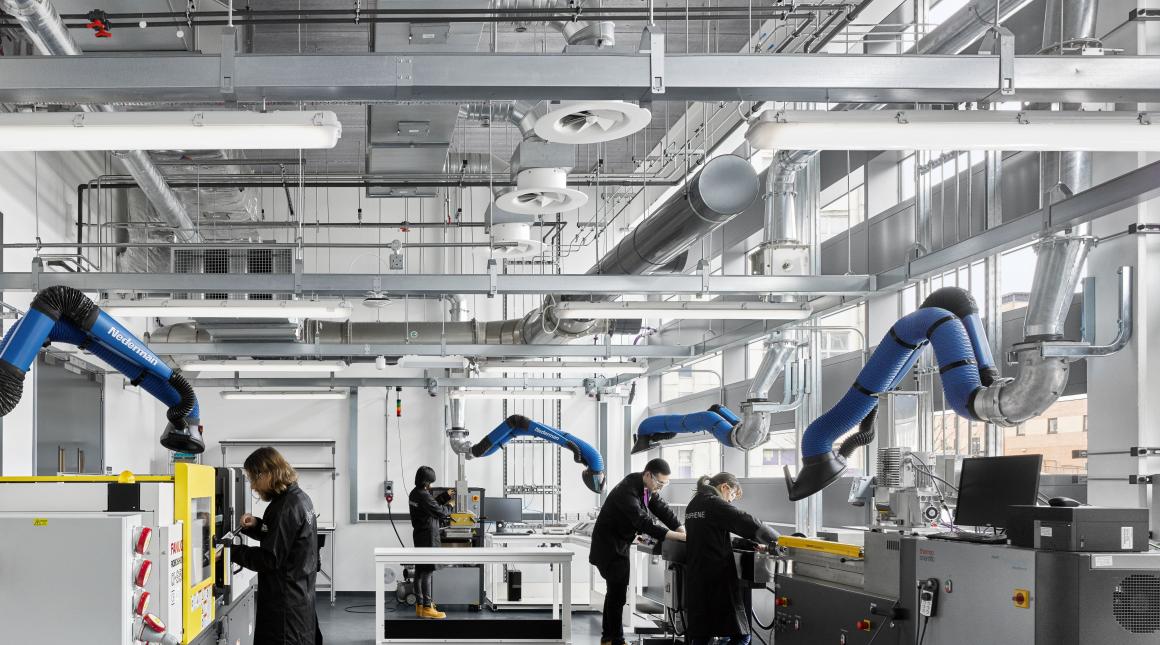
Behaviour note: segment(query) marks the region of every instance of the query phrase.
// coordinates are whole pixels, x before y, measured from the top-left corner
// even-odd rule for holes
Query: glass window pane
[[[713,475],[720,471],[721,455],[721,444],[715,440],[709,440],[661,447],[661,457],[667,461],[672,469],[672,477],[682,479],[694,479],[703,475]]]
[[[661,374],[661,401],[667,401],[720,387],[723,364],[722,354],[718,353]]]
[[[773,433],[769,441],[751,450],[747,454],[749,477],[781,477],[783,472],[783,466],[789,466],[792,473],[796,475],[798,455],[794,430],[789,430]]]

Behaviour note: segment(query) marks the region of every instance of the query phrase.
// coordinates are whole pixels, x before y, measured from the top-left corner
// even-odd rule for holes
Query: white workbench
[[[549,534],[543,533],[521,534],[507,534],[487,533],[485,545],[511,549],[543,548],[558,545],[576,554],[571,564],[572,572],[572,593],[573,609],[581,611],[601,611],[604,593],[596,589],[598,575],[594,567],[588,563],[588,552],[591,546],[591,537],[578,534]],[[524,573],[524,597],[518,601],[507,600],[503,581],[503,564],[490,565],[488,573],[488,595],[493,604],[499,609],[532,609],[549,607],[549,602],[543,590],[544,583],[533,581],[529,571]],[[556,584],[548,582],[552,586],[554,594]]]
[[[485,639],[458,640],[454,642],[479,644],[524,643],[536,642],[566,645],[571,642],[571,563],[573,552],[560,547],[540,548],[500,548],[494,547],[472,548],[375,548],[374,555],[375,577],[375,644],[422,645],[426,643],[449,642],[441,639],[419,640],[402,640],[385,638],[384,631],[385,618],[384,607],[385,596],[384,575],[387,564],[494,564],[501,563],[558,564],[562,594],[553,593],[552,606],[552,617],[561,621],[561,639],[550,641],[509,638],[491,640]]]

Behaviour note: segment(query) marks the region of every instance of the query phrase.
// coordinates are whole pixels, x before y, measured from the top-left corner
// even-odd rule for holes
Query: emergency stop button
[[[776,606],[781,607],[788,607],[790,604],[790,598],[783,596],[781,596],[776,598]]]
[[[870,632],[872,628],[872,622],[868,619],[863,619],[856,622],[856,629],[860,631]]]
[[[1030,599],[1031,595],[1029,590],[1025,589],[1015,589],[1012,596],[1012,601],[1016,607],[1023,608],[1030,608]]]

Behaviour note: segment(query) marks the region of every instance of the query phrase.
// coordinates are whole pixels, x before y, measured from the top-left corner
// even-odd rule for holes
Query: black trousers
[[[599,573],[605,580],[607,589],[603,608],[601,641],[610,641],[615,644],[624,641],[622,618],[623,608],[626,602],[630,568],[628,558],[618,558],[608,563],[597,566]]]
[[[430,606],[434,604],[433,593],[433,577],[436,569],[434,565],[424,565],[420,564],[415,566],[415,591],[418,604],[426,606]]]

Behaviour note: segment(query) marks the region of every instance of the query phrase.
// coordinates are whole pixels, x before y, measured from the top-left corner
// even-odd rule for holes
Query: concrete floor
[[[374,642],[374,596],[369,593],[340,593],[333,608],[330,604],[328,596],[324,594],[319,595],[317,608],[321,629],[326,645],[364,645]],[[595,612],[576,612],[572,618],[572,643],[576,645],[599,644],[601,614]],[[448,615],[458,615],[475,619],[509,618],[527,615],[542,618],[551,616],[548,612],[449,612]],[[401,616],[413,616],[413,607],[400,608]]]

